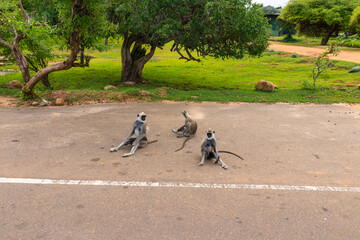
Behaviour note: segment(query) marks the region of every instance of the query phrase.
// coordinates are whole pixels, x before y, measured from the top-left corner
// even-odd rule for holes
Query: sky
[[[265,6],[272,5],[270,6],[277,7],[281,7],[279,6],[283,7],[287,5],[285,4],[287,4],[289,0],[253,0],[253,2],[261,3]]]

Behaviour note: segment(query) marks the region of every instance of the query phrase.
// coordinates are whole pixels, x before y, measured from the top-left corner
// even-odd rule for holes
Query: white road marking
[[[0,183],[15,184],[32,184],[55,185],[67,185],[90,186],[118,186],[141,187],[157,187],[180,188],[203,188],[226,189],[241,189],[264,190],[276,190],[299,191],[315,191],[338,192],[360,192],[360,187],[348,187],[326,186],[302,186],[280,185],[265,185],[243,184],[233,184],[199,183],[186,183],[164,182],[146,182],[124,181],[113,181],[91,180],[66,180],[44,179],[16,178],[0,178]]]

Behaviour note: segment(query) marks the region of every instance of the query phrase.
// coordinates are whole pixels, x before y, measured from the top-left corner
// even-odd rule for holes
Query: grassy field
[[[137,99],[150,101],[171,100],[179,101],[256,102],[301,102],[324,103],[345,102],[360,103],[360,90],[356,87],[360,82],[360,73],[349,74],[348,71],[358,64],[340,61],[335,61],[335,66],[319,77],[317,90],[310,90],[305,87],[312,83],[313,58],[302,56],[292,59],[291,54],[282,52],[265,52],[261,58],[245,58],[241,60],[229,59],[225,60],[209,58],[202,59],[201,63],[195,62],[186,62],[178,59],[178,55],[169,51],[169,45],[162,50],[158,49],[153,59],[144,68],[144,77],[149,83],[132,86],[123,86],[120,81],[121,71],[120,44],[113,44],[107,52],[88,52],[88,54],[94,56],[88,68],[73,68],[67,71],[51,73],[49,77],[55,91],[46,90],[40,83],[36,90],[38,96],[53,100],[58,96],[64,97],[67,103],[71,104],[87,100],[100,102],[107,101],[122,101]],[[255,91],[255,84],[261,79],[273,82],[280,88],[272,93]],[[0,85],[16,79],[21,80],[21,73],[0,76]],[[0,95],[20,95],[20,91],[0,88]],[[107,85],[119,86],[119,90],[102,90]],[[0,71],[7,68],[17,68],[13,66],[0,66]],[[151,94],[140,94],[143,90],[147,91]]]

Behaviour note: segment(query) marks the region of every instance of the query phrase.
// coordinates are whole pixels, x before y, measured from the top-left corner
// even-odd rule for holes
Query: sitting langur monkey
[[[197,122],[191,117],[187,111],[181,111],[181,113],[185,118],[185,123],[183,126],[176,130],[174,129],[172,130],[173,132],[178,134],[179,132],[178,138],[185,137],[183,136],[188,137],[183,143],[182,147],[176,150],[175,151],[175,152],[179,151],[184,148],[186,142],[192,138],[195,134],[197,130]]]
[[[125,157],[130,156],[134,154],[138,147],[142,148],[147,146],[147,144],[149,144],[157,141],[157,140],[150,142],[148,142],[148,135],[149,129],[145,123],[146,119],[146,115],[143,111],[137,115],[137,120],[134,122],[132,130],[130,134],[126,139],[124,142],[123,142],[118,146],[110,149],[111,153],[112,152],[119,150],[122,146],[126,146],[130,144],[132,145],[132,148],[130,152],[123,155],[123,157]],[[135,133],[136,137],[131,138],[132,134],[133,136]]]
[[[198,165],[203,167],[205,158],[207,159],[216,158],[215,164],[216,164],[220,161],[222,168],[227,169],[227,167],[226,165],[221,159],[216,148],[216,142],[215,135],[215,131],[209,128],[209,129],[206,133],[206,137],[203,141],[201,145],[201,150],[202,158],[200,163]]]
[[[205,158],[207,159],[216,158],[215,164],[219,162],[219,160],[222,165],[222,168],[227,169],[227,168],[226,164],[222,161],[219,155],[219,153],[226,153],[231,154],[243,160],[244,160],[242,157],[236,154],[229,151],[217,151],[216,146],[215,131],[209,128],[209,129],[206,133],[206,137],[203,141],[201,145],[201,151],[202,157],[201,161],[198,165],[203,167]]]

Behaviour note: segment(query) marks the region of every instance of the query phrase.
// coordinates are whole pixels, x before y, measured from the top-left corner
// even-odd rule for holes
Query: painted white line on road
[[[157,187],[180,188],[203,188],[226,189],[242,189],[265,190],[277,190],[300,191],[317,191],[340,192],[360,192],[360,187],[347,187],[325,186],[302,186],[280,185],[265,185],[243,184],[223,184],[201,183],[186,183],[164,182],[145,182],[123,181],[113,181],[91,180],[66,180],[44,179],[16,178],[0,178],[0,183],[17,184],[32,184],[55,185],[68,185],[91,186],[118,186],[141,187]]]

